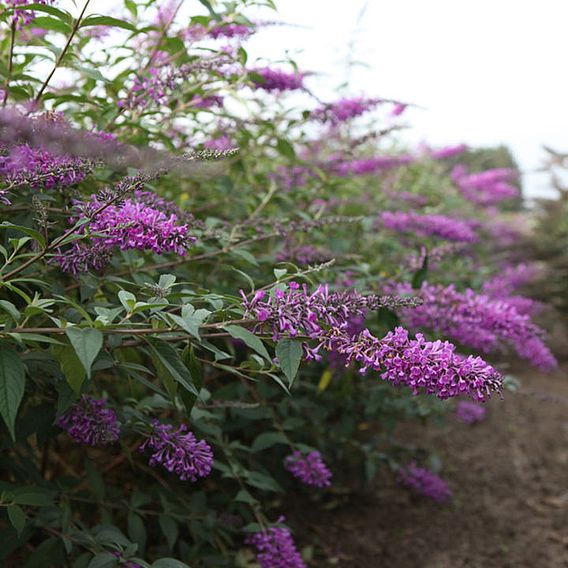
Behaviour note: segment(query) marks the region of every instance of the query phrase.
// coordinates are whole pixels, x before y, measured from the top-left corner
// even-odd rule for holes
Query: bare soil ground
[[[518,393],[506,393],[504,401],[494,400],[489,403],[486,421],[472,426],[449,419],[446,427],[430,426],[425,429],[418,426],[404,435],[416,434],[420,440],[437,449],[444,462],[443,477],[449,482],[455,496],[451,505],[441,505],[425,499],[412,497],[390,479],[385,479],[372,494],[354,498],[339,509],[327,512],[313,508],[290,512],[291,525],[302,528],[297,532],[300,541],[314,543],[314,567],[334,566],[362,568],[568,568],[568,364],[563,364],[558,372],[546,376],[526,368],[514,369],[513,375],[522,382]]]

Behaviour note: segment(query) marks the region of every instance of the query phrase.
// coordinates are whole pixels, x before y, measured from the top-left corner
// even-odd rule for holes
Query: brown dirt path
[[[448,481],[455,495],[452,505],[440,505],[425,499],[411,497],[388,479],[371,495],[355,498],[338,510],[325,512],[309,509],[290,516],[291,525],[303,527],[297,533],[301,541],[314,543],[315,555],[312,566],[335,566],[361,568],[568,568],[568,365],[564,365],[554,375],[543,375],[524,368],[511,373],[522,382],[518,393],[506,393],[505,401],[491,400],[486,421],[474,426],[465,425],[449,418],[447,428],[432,426],[414,433],[438,451],[444,462],[443,477]]]

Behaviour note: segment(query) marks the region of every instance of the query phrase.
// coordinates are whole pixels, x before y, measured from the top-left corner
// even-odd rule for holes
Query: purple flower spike
[[[290,73],[276,69],[264,68],[251,69],[251,71],[259,77],[260,79],[253,78],[254,88],[269,91],[278,91],[297,90],[303,88],[303,74],[299,72]]]
[[[291,534],[289,530],[285,528],[270,528],[264,531],[255,533],[246,538],[246,544],[253,546],[257,552],[257,560],[262,568],[306,568],[306,566],[297,550]],[[280,523],[284,521],[283,517],[277,520]]]
[[[173,425],[163,424],[154,419],[152,433],[140,447],[140,452],[148,447],[154,451],[148,463],[152,466],[160,464],[168,471],[175,474],[183,481],[189,480],[194,482],[201,477],[207,477],[211,472],[213,461],[213,453],[211,447],[203,440],[198,440],[192,432],[188,431],[186,426],[182,425],[175,431]]]
[[[472,402],[466,401],[462,401],[457,404],[456,409],[456,416],[462,421],[468,424],[472,424],[483,421],[485,417],[486,413],[486,408],[478,404]]]
[[[119,439],[120,429],[115,412],[106,406],[106,400],[97,399],[84,395],[56,420],[57,425],[68,433],[76,442],[92,446],[112,444]]]
[[[404,486],[424,496],[428,497],[437,502],[446,502],[452,500],[452,493],[445,481],[427,469],[418,467],[414,462],[403,468],[401,468],[398,473],[400,483]]]
[[[321,488],[327,487],[331,485],[332,472],[328,468],[324,462],[321,455],[318,451],[314,451],[304,456],[300,451],[296,451],[285,459],[285,468],[295,477],[306,485]]]

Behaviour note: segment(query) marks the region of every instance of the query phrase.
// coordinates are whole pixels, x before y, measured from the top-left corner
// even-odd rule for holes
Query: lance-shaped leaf
[[[103,343],[103,335],[101,331],[93,328],[85,328],[71,327],[66,329],[66,334],[70,341],[74,349],[86,372],[87,376],[90,376],[91,367],[102,347]]]
[[[15,423],[16,417],[25,389],[25,370],[22,362],[16,351],[6,344],[0,344],[0,413],[10,433],[13,440],[15,440]]]

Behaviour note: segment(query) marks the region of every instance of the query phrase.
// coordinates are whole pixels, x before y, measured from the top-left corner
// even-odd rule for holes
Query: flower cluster
[[[275,289],[272,295],[268,296],[265,291],[257,291],[251,300],[241,290],[245,317],[251,317],[259,321],[258,328],[270,327],[275,341],[284,336],[295,337],[299,336],[320,341],[326,329],[332,329],[344,334],[353,318],[364,316],[368,310],[375,310],[381,307],[406,306],[414,305],[417,299],[386,296],[381,297],[373,295],[364,296],[354,290],[330,290],[329,285],[321,285],[311,294],[305,284],[301,287],[297,282],[291,282],[286,290],[279,288]],[[315,349],[304,345],[306,356],[310,359],[319,359],[319,344]]]
[[[148,73],[144,78],[136,77],[133,84],[128,93],[127,97],[119,101],[118,105],[122,108],[133,109],[142,109],[152,102],[158,105],[165,104],[168,100],[168,95],[176,86],[176,76],[171,67],[167,66],[162,68],[153,67],[149,69]]]
[[[386,228],[392,230],[400,232],[410,232],[420,236],[433,236],[447,240],[457,242],[471,243],[476,242],[478,238],[476,233],[467,222],[442,215],[434,215],[419,214],[412,212],[387,212],[382,213],[379,218],[379,222]]]
[[[291,261],[296,262],[301,265],[320,264],[329,261],[334,255],[328,250],[317,248],[311,245],[291,246],[289,242],[286,242],[283,248],[275,258],[279,261]]]
[[[355,98],[343,98],[333,103],[325,104],[317,108],[311,113],[311,117],[319,121],[334,124],[345,122],[353,118],[360,116],[376,107],[382,100],[376,99],[360,97]]]
[[[334,163],[328,167],[335,174],[342,177],[353,175],[366,175],[388,170],[410,164],[415,160],[414,156],[407,154],[393,155],[378,156]]]
[[[296,451],[285,459],[285,466],[288,471],[305,485],[321,488],[327,487],[331,485],[332,473],[323,461],[321,454],[317,451],[313,451],[305,455],[298,451]]]
[[[93,196],[92,201],[83,205],[81,209],[79,219],[88,218],[90,232],[100,234],[101,241],[108,247],[116,246],[123,250],[133,249],[144,250],[151,250],[156,253],[161,254],[171,252],[184,256],[188,247],[195,242],[196,238],[189,235],[189,228],[187,224],[180,225],[176,214],[167,212],[165,201],[153,207],[145,204],[139,193],[139,198],[127,199],[120,205],[111,205],[105,208],[99,213],[91,217],[102,205],[97,196]]]
[[[458,165],[453,170],[451,175],[452,180],[462,193],[466,199],[482,206],[492,205],[505,200],[516,198],[519,196],[519,189],[513,183],[518,177],[518,172],[509,168],[497,168],[475,173],[469,173],[466,167],[462,165]]]
[[[544,370],[555,369],[557,362],[542,340],[544,332],[530,320],[529,315],[518,312],[514,304],[505,299],[493,298],[483,294],[479,294],[470,289],[460,293],[453,285],[445,286],[424,283],[418,292],[425,303],[413,310],[401,310],[401,322],[412,329],[430,329],[462,344],[487,353],[510,343],[520,356],[526,358],[535,366]],[[396,293],[411,293],[409,285],[400,285],[395,288]]]
[[[429,154],[430,158],[435,159],[439,159],[441,160],[451,158],[463,154],[469,147],[465,144],[459,144],[459,145],[444,147],[436,149],[429,149]]]
[[[415,395],[423,391],[443,399],[465,394],[475,400],[483,401],[490,397],[493,392],[499,392],[502,385],[502,377],[499,372],[489,365],[479,357],[462,357],[455,352],[455,346],[446,341],[427,342],[422,334],[416,334],[415,339],[410,338],[407,329],[398,327],[381,339],[375,338],[367,328],[357,335],[351,337],[343,333],[331,331],[324,340],[323,347],[331,351],[335,351],[345,356],[346,364],[357,361],[361,366],[360,373],[366,373],[369,369],[379,373],[381,378],[390,382],[394,385],[410,387]]]
[[[66,431],[76,442],[92,446],[112,444],[119,439],[120,430],[115,411],[108,407],[105,400],[84,395],[65,412],[57,418],[56,425]]]
[[[148,463],[153,466],[160,464],[168,471],[175,474],[183,481],[189,480],[194,482],[201,477],[207,477],[211,472],[213,461],[213,453],[211,448],[205,440],[198,440],[193,433],[189,431],[185,425],[181,425],[176,431],[171,424],[163,424],[154,419],[152,432],[140,447],[140,451],[150,448],[153,452]]]
[[[414,462],[400,469],[398,473],[399,482],[404,486],[412,490],[421,495],[428,497],[437,502],[446,502],[452,499],[452,493],[444,480],[429,470],[424,468],[418,467]]]
[[[225,38],[231,38],[246,39],[255,32],[255,26],[224,20],[207,27],[197,23],[181,31],[182,37],[188,41],[196,41],[208,38],[216,39]]]
[[[278,69],[265,67],[261,68],[255,68],[250,70],[250,77],[253,83],[255,89],[261,89],[267,91],[277,91],[298,90],[303,88],[303,82],[304,74],[299,72],[288,72]]]
[[[457,404],[455,413],[456,413],[457,418],[466,423],[469,424],[480,422],[485,418],[486,410],[484,406],[471,402],[467,401],[461,401]]]
[[[6,7],[14,9],[13,16],[13,21],[17,31],[28,25],[35,19],[35,12],[32,10],[20,9],[31,4],[41,4],[45,5],[52,4],[54,0],[6,0]]]
[[[262,568],[306,568],[306,566],[297,550],[291,534],[289,530],[285,528],[272,527],[260,532],[255,533],[249,536],[245,540],[246,544],[253,546],[257,552],[257,560]],[[285,520],[281,518],[277,521],[280,523]]]
[[[44,149],[30,147],[28,144],[20,144],[0,153],[0,177],[12,186],[28,186],[34,188],[41,188],[51,189],[57,187],[67,187],[80,183],[93,169],[93,163],[89,160],[76,157],[54,154]]]

